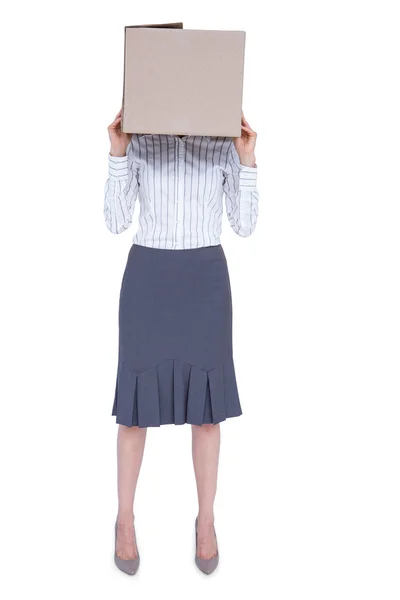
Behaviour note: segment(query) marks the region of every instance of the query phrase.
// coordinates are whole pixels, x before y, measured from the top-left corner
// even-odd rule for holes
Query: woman
[[[213,508],[216,493],[221,421],[242,414],[237,388],[232,353],[232,308],[228,269],[220,241],[224,193],[227,218],[232,228],[241,236],[249,236],[255,228],[258,212],[257,169],[255,158],[256,134],[242,115],[241,138],[175,135],[125,134],[121,130],[121,110],[108,128],[111,146],[108,158],[109,174],[105,187],[104,218],[111,233],[121,233],[129,227],[137,197],[140,204],[139,227],[130,249],[121,286],[119,305],[119,346],[115,396],[112,412],[118,424],[118,514],[115,526],[115,562],[120,569],[129,574],[137,572],[140,559],[135,536],[133,507],[136,487],[144,450],[147,427],[189,423],[192,427],[192,450],[199,505],[195,525],[196,539],[195,562],[204,573],[211,573],[218,564],[218,551]]]

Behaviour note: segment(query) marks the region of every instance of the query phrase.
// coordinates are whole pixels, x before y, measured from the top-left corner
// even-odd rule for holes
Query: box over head
[[[245,31],[185,30],[181,22],[168,24],[125,27],[125,47],[122,128],[125,133],[137,133],[220,136],[235,137],[241,135],[241,122],[244,64]]]

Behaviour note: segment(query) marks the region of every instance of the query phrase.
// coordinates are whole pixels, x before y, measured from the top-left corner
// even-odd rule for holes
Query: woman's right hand
[[[111,145],[110,155],[113,156],[121,157],[126,155],[126,151],[132,137],[132,133],[126,133],[122,132],[121,126],[122,114],[122,107],[114,120],[108,127],[108,131]]]

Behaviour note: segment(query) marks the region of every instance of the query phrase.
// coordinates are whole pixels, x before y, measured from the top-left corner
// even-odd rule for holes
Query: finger
[[[109,129],[115,129],[120,126],[121,121],[121,117],[117,117],[111,124],[109,127]]]
[[[249,127],[245,126],[242,125],[243,130],[250,136],[252,137],[256,137],[257,135],[257,133]]]
[[[244,114],[242,119],[244,124],[244,125],[249,126],[247,127],[251,128],[250,124],[248,122],[244,116]]]
[[[116,118],[120,116],[122,113],[122,106],[121,108],[117,115],[116,114]]]
[[[251,129],[251,127],[247,120],[243,117],[243,124]]]
[[[246,126],[242,125],[241,128],[245,131],[250,134],[255,134],[255,132],[250,128]]]

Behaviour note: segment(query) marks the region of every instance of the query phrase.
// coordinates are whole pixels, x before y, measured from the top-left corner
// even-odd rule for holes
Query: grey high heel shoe
[[[116,550],[117,532],[118,525],[116,519],[115,526],[115,542],[114,561],[116,565],[120,570],[129,575],[135,575],[139,567],[140,561],[139,550],[137,558],[124,560],[117,556]],[[135,540],[136,538],[136,531],[135,533]],[[137,547],[137,541],[136,544]]]
[[[211,574],[215,570],[217,566],[219,561],[218,542],[217,543],[217,554],[209,559],[200,558],[197,554],[197,525],[198,519],[196,516],[195,525],[195,562],[199,569],[206,574]],[[217,541],[216,531],[214,527],[214,533]]]

